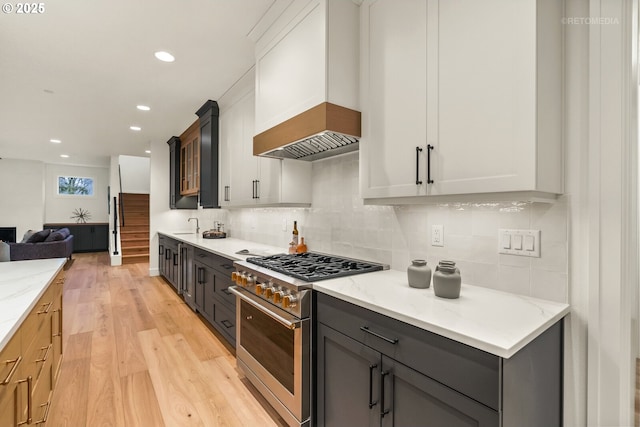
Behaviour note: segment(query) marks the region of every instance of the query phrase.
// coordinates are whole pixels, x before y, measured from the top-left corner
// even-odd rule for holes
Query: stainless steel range
[[[312,283],[316,281],[381,270],[389,267],[380,264],[319,253],[307,252],[300,254],[281,254],[264,257],[256,257],[234,262],[236,269],[231,278],[238,285],[229,289],[236,295],[237,336],[236,353],[238,366],[290,426],[310,426],[311,368],[311,331]]]

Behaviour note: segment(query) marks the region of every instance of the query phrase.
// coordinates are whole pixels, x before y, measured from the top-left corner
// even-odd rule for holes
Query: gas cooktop
[[[254,257],[245,259],[247,262],[282,273],[295,278],[310,282],[329,279],[382,270],[386,268],[384,265],[376,263],[342,257],[312,252],[307,252],[296,254],[280,254],[263,257]]]

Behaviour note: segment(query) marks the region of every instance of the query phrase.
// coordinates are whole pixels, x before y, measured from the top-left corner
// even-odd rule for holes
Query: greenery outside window
[[[78,196],[94,196],[94,179],[90,177],[58,176],[57,185],[57,195]]]

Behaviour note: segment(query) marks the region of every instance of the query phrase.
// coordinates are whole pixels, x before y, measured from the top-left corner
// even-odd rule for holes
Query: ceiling
[[[38,160],[46,162],[98,166],[107,166],[111,155],[145,156],[152,142],[163,141],[181,133],[198,117],[194,114],[207,99],[216,100],[254,64],[253,41],[247,36],[273,5],[274,0],[45,0],[43,14],[0,13],[0,158]],[[174,63],[164,63],[154,58],[154,51],[167,50],[177,58]],[[151,107],[150,111],[140,111],[135,107],[140,104]],[[129,130],[132,125],[142,127],[140,132]],[[49,139],[60,139],[60,144],[51,143]]]

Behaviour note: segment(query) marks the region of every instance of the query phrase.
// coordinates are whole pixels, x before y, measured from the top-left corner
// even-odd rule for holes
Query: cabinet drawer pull
[[[435,182],[431,179],[431,152],[434,148],[435,147],[429,144],[427,146],[427,184],[431,184]]]
[[[46,362],[47,359],[52,346],[52,344],[49,344],[49,345],[45,347],[41,347],[40,351],[45,350],[46,350],[44,355],[43,358],[34,360],[37,363],[42,362]]]
[[[13,363],[13,366],[7,376],[0,384],[1,385],[8,385],[11,380],[11,379],[17,370],[18,365],[20,364],[22,360],[22,356],[20,356],[16,358],[16,359],[4,361],[4,364],[8,364]]]
[[[28,376],[26,379],[20,380],[16,383],[20,384],[26,382],[27,384],[27,420],[18,422],[15,424],[18,426],[32,423],[32,376]]]
[[[381,402],[380,417],[382,418],[390,412],[390,410],[389,409],[385,409],[385,377],[390,373],[387,371],[382,371],[381,374],[380,401]]]
[[[228,287],[226,288],[221,289],[221,292],[225,293],[227,295],[231,296],[232,294],[232,293],[228,291]]]
[[[368,404],[370,409],[377,405],[377,401],[373,402],[373,383],[372,385],[373,379],[373,373],[374,369],[379,365],[375,364],[374,364],[369,366],[369,402]]]
[[[385,341],[391,344],[397,344],[399,340],[395,338],[391,339],[372,331],[366,326],[364,326],[360,327],[360,331],[361,330],[372,335]]]
[[[421,185],[423,181],[419,180],[419,153],[423,150],[421,147],[417,146],[416,147],[416,185]]]
[[[227,328],[229,328],[233,327],[233,324],[229,321],[225,319],[226,320],[222,320],[220,323]]]
[[[45,406],[46,406],[44,414],[42,419],[34,422],[36,423],[34,424],[42,424],[47,422],[49,411],[51,402],[50,400],[45,403],[40,405],[41,408]]]
[[[37,312],[38,315],[43,314],[48,314],[49,311],[53,303],[53,301],[52,301],[48,303],[41,304],[41,306],[45,306],[47,307],[43,310]]]

